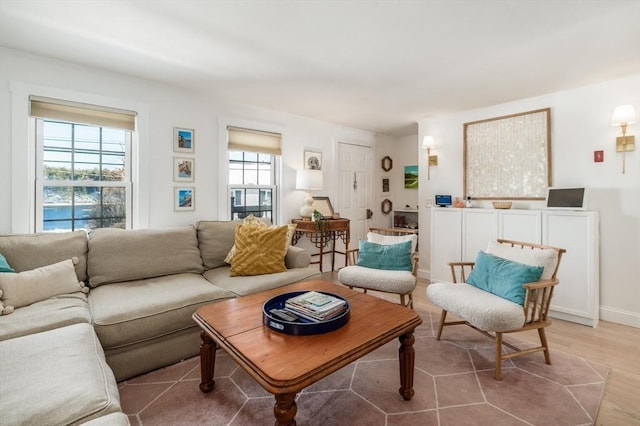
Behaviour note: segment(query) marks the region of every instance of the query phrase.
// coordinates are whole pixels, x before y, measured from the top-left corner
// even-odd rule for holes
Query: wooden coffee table
[[[306,387],[347,365],[397,337],[400,341],[399,354],[400,385],[399,392],[406,401],[413,397],[414,356],[414,330],[423,320],[411,309],[322,280],[315,280],[291,285],[268,291],[219,302],[199,308],[192,317],[202,329],[200,354],[201,362],[201,380],[200,389],[204,392],[210,392],[214,387],[215,350],[216,346],[224,350],[250,375],[269,392],[275,395],[274,413],[277,425],[296,425],[295,416],[297,409],[295,401],[296,394]],[[337,330],[324,334],[303,336],[289,335],[275,331],[263,325],[262,306],[266,300],[279,294],[305,290],[314,290],[336,294],[348,300],[351,310],[350,322]]]

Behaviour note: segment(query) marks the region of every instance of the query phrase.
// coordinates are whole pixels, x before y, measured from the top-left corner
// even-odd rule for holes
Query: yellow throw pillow
[[[247,226],[260,227],[265,228],[267,226],[263,219],[257,218],[253,215],[249,215],[243,220],[242,224],[236,226]],[[289,224],[287,231],[287,238],[283,256],[286,255],[287,250],[290,244],[295,230],[297,226],[296,224]],[[227,264],[232,264],[236,251],[236,244],[234,243],[224,260]],[[272,225],[271,228],[277,227],[276,225]]]
[[[284,261],[284,255],[286,248],[287,225],[283,226],[267,227],[238,226],[236,229],[235,238],[236,250],[230,272],[230,276],[249,276],[267,274],[286,271],[286,267]]]

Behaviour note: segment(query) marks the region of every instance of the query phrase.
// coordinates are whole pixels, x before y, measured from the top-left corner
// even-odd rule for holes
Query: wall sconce
[[[313,198],[310,191],[323,189],[323,174],[322,170],[316,170],[308,169],[306,170],[297,170],[296,175],[296,189],[305,190],[306,194],[303,205],[300,209],[300,214],[303,219],[310,219],[314,212],[313,203]]]
[[[620,126],[622,131],[622,137],[616,137],[616,152],[622,152],[622,173],[625,174],[625,154],[626,152],[635,150],[635,143],[633,135],[627,136],[626,133],[627,126],[637,122],[636,114],[633,105],[619,105],[614,110],[611,119],[611,126]]]
[[[434,140],[433,136],[424,136],[423,139],[422,148],[427,150],[427,172],[428,180],[430,180],[430,167],[438,165],[438,155],[431,155],[430,153],[433,148],[434,144]]]

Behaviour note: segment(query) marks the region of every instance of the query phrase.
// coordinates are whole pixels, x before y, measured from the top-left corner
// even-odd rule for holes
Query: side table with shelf
[[[350,220],[345,218],[338,219],[324,219],[320,228],[315,221],[300,219],[292,219],[291,222],[297,225],[296,229],[292,238],[292,244],[296,245],[302,236],[306,235],[313,245],[319,249],[319,253],[312,253],[312,256],[319,256],[319,260],[311,262],[314,264],[319,264],[320,271],[323,272],[323,259],[325,253],[331,253],[331,270],[335,271],[335,254],[337,253],[345,255],[345,267],[347,263],[346,251],[347,252],[350,239]],[[345,252],[336,250],[335,244],[337,239],[341,239],[345,245]]]

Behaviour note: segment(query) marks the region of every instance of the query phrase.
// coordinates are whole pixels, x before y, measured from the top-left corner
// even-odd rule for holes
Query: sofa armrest
[[[298,247],[293,246],[289,246],[287,252],[285,256],[285,264],[288,269],[300,268],[304,268],[309,266],[311,262],[311,256],[309,252],[305,249]]]

